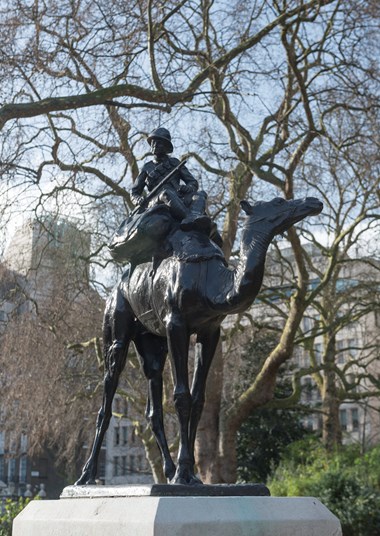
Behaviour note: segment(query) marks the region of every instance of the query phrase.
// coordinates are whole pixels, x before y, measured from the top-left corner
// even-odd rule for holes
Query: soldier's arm
[[[140,200],[146,184],[145,182],[147,175],[146,170],[144,165],[135,182],[132,188],[131,189],[131,198],[133,203],[136,204]]]
[[[191,187],[191,192],[195,192],[198,190],[199,186],[198,182],[195,178],[187,168],[185,164],[184,166],[181,167],[180,172],[180,177],[187,187],[189,187],[189,193]]]

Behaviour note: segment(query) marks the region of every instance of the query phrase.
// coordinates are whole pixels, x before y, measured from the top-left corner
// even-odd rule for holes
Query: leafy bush
[[[380,500],[380,491],[372,488],[363,487],[357,477],[335,469],[323,474],[318,482],[310,490],[312,495],[317,497],[341,520],[344,536],[374,536],[380,534],[380,514],[379,510]]]
[[[12,524],[14,519],[23,509],[30,502],[29,498],[25,499],[21,498],[16,501],[10,499],[6,499],[5,506],[3,513],[0,513],[0,536],[12,536]]]
[[[238,478],[240,482],[266,482],[268,476],[277,466],[280,461],[283,452],[286,446],[293,442],[302,438],[308,433],[300,423],[299,415],[294,412],[287,410],[259,409],[243,423],[238,433],[237,440],[237,456],[238,464],[237,468]]]
[[[293,444],[288,447],[282,461],[274,472],[268,485],[273,495],[286,496],[316,496],[341,520],[344,536],[374,536],[380,533],[380,447],[374,448],[362,456],[356,446],[349,446],[333,454],[329,454],[318,441],[309,438]]]
[[[237,435],[237,473],[239,482],[266,482],[268,475],[273,472],[279,463],[285,448],[290,444],[311,434],[301,423],[301,416],[305,413],[295,409],[258,408],[242,425]],[[252,358],[251,350],[256,359],[261,356],[264,348],[266,356],[273,346],[273,339],[268,337],[263,340],[254,341],[250,344],[247,351],[249,357]],[[293,388],[289,380],[281,380],[276,387],[275,398],[286,398],[291,395]],[[250,359],[248,365],[252,368],[252,359]],[[253,376],[249,372],[249,377]]]

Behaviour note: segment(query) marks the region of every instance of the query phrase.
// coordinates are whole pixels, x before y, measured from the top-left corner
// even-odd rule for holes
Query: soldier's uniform
[[[151,206],[161,202],[168,206],[173,217],[181,222],[181,228],[184,230],[196,229],[210,232],[211,222],[209,217],[205,215],[207,195],[204,191],[198,191],[198,182],[184,165],[178,170],[170,180],[161,190],[156,197],[151,200],[149,204]],[[146,162],[137,178],[135,183],[131,190],[131,198],[134,203],[138,204],[145,188],[150,192],[176,167],[179,165],[180,161],[176,158],[170,157],[167,154],[156,161],[154,160]],[[148,142],[157,139],[163,140],[167,146],[167,153],[172,152],[173,148],[169,131],[163,128],[157,128],[148,138]]]

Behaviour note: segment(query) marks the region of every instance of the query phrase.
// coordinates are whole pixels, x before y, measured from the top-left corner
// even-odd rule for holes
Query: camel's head
[[[262,201],[256,202],[253,206],[244,200],[240,203],[242,208],[249,217],[249,226],[257,224],[265,228],[273,235],[281,234],[300,221],[302,221],[305,217],[319,214],[323,208],[323,204],[317,199],[313,197],[307,197],[303,199],[286,200],[277,197],[267,202]]]

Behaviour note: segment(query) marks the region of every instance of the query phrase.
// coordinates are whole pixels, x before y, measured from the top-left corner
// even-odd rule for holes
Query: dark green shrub
[[[335,468],[321,475],[319,481],[309,488],[311,495],[318,497],[341,521],[344,536],[361,536],[380,535],[380,492],[372,488],[366,487],[362,484],[357,476],[349,474],[347,471],[340,471]]]
[[[240,428],[237,439],[238,478],[240,482],[266,482],[268,476],[277,466],[280,461],[282,453],[287,445],[303,437],[308,433],[300,423],[299,416],[288,410],[261,409],[256,411]]]
[[[288,496],[313,496],[319,498],[341,521],[344,536],[373,536],[380,535],[380,447],[373,448],[363,456],[355,446],[346,447],[334,454],[328,453],[320,443],[310,439],[292,444],[287,450],[285,456],[272,476],[268,485],[273,495]]]

